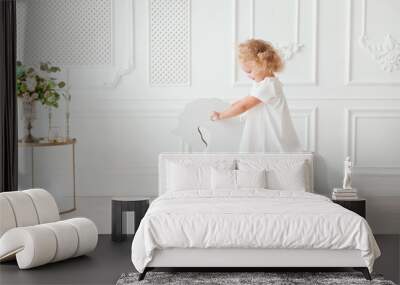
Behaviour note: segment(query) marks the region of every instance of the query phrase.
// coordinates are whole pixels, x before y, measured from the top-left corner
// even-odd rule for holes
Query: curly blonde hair
[[[271,43],[260,39],[250,39],[238,45],[238,54],[239,60],[246,62],[249,61],[253,61],[260,67],[270,72],[278,72],[282,70],[284,66],[284,63],[278,51],[273,47]]]

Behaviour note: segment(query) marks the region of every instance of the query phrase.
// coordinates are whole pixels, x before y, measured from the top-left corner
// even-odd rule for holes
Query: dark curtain
[[[18,182],[18,148],[17,109],[16,86],[16,4],[15,0],[0,0],[0,146],[1,150],[0,165],[0,191],[13,191],[17,190]]]

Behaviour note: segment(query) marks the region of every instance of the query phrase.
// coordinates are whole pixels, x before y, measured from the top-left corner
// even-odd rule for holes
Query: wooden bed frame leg
[[[139,274],[138,281],[142,281],[145,277],[146,274],[148,270],[146,267],[143,272]]]
[[[358,267],[353,269],[356,269],[354,270],[360,271],[362,272],[366,280],[372,280],[371,276],[367,267]]]

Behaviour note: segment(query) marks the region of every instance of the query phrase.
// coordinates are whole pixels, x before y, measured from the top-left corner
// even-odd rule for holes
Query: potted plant
[[[51,75],[62,70],[58,66],[53,66],[48,62],[40,63],[39,70],[31,66],[26,66],[18,61],[16,71],[16,94],[22,100],[24,120],[25,120],[28,133],[24,136],[23,141],[28,143],[37,142],[37,139],[32,135],[31,131],[33,127],[33,122],[36,118],[36,101],[38,101],[49,108],[58,107],[58,102],[65,86],[65,82],[58,80]]]

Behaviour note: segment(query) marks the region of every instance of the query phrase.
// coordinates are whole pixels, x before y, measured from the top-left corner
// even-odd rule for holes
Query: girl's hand
[[[215,111],[213,111],[210,117],[211,121],[215,121],[220,120],[220,113]]]
[[[241,114],[247,111],[263,101],[253,96],[248,96],[236,102],[229,107],[225,110],[221,112],[219,112],[213,111],[210,117],[211,120],[214,121],[219,120],[223,120],[231,118]]]

